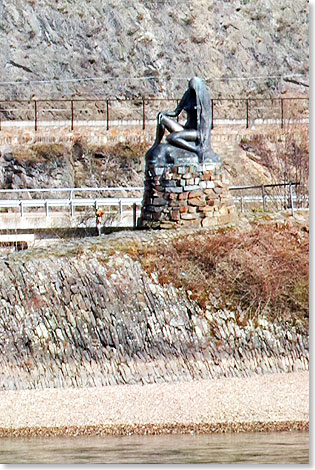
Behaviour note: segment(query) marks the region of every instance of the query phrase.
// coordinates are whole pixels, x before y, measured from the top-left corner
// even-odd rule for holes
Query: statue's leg
[[[160,112],[157,116],[156,136],[153,146],[157,146],[161,141],[165,133],[165,127],[161,121],[161,114]]]
[[[174,132],[179,132],[184,130],[183,126],[176,121],[162,113],[159,114],[161,114],[160,119],[161,124],[171,133]]]
[[[171,144],[177,147],[197,153],[197,146],[198,132],[195,130],[182,130],[184,131],[174,132],[167,136],[167,141]]]
[[[168,130],[170,132],[179,132],[183,130],[183,126],[182,126],[178,123],[163,113],[159,113],[157,117],[157,121],[156,136],[154,144],[154,146],[158,145],[161,141],[165,133],[165,130]]]

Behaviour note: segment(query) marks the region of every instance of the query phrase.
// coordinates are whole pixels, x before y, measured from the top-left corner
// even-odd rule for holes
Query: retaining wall
[[[129,232],[81,241],[61,241],[46,249],[28,250],[0,258],[0,389],[7,390],[54,387],[77,387],[168,382],[226,377],[238,377],[275,372],[288,372],[308,369],[308,334],[286,324],[272,324],[262,317],[257,324],[243,319],[234,311],[222,310],[213,302],[204,310],[190,297],[190,293],[169,285],[160,285],[154,274],[148,275],[142,268],[140,262],[132,259],[128,254],[134,243],[155,243],[158,237],[167,243],[171,234],[163,231],[158,233]]]
[[[133,143],[133,144],[145,142],[151,143],[154,139],[155,135],[155,120],[154,125],[148,126],[144,131],[141,126],[128,126],[114,127],[108,130],[104,127],[86,126],[77,127],[73,132],[65,127],[44,127],[37,130],[25,128],[15,128],[3,129],[0,133],[0,146],[4,146],[29,145],[37,143],[49,144],[60,143],[71,144],[79,138],[84,137],[89,145],[114,145],[120,143]],[[214,128],[211,132],[211,140],[214,151],[216,149],[216,144],[223,142],[239,143],[243,137],[256,140],[260,138],[273,141],[284,139],[286,135],[298,139],[302,131],[309,128],[307,124],[295,126],[287,126],[283,129],[278,128],[273,125],[265,125],[254,128],[245,128],[241,126],[224,126]]]

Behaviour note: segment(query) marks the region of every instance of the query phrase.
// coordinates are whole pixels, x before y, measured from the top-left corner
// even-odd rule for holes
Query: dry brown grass
[[[307,229],[276,224],[255,226],[251,231],[243,232],[236,229],[221,230],[216,233],[203,232],[179,237],[170,243],[139,250],[137,256],[147,272],[157,272],[161,284],[173,283],[177,287],[181,287],[192,292],[192,296],[204,307],[209,301],[210,296],[215,296],[220,307],[241,308],[248,318],[256,318],[263,313],[271,319],[279,319],[308,324],[308,256],[309,250]],[[136,256],[134,251],[131,256]]]
[[[269,169],[273,182],[299,182],[300,184],[296,189],[297,196],[302,196],[308,194],[309,182],[309,130],[308,126],[292,126],[285,129],[277,142],[269,142],[262,138],[249,140],[244,137],[241,141],[241,145],[243,149],[252,153],[260,157],[260,163]]]
[[[92,183],[86,184],[86,179],[93,178],[93,185],[106,186],[143,186],[143,178],[144,156],[147,150],[148,144],[142,143],[131,144],[121,143],[114,145],[105,145],[97,146],[88,144],[85,139],[79,139],[74,143],[73,150],[73,154],[74,160],[80,160],[83,170],[81,173],[76,176],[75,181],[76,186],[92,185]]]
[[[51,160],[66,158],[69,156],[69,150],[66,145],[62,144],[49,144],[37,143],[32,145],[21,145],[16,147],[13,152],[14,158],[18,161],[22,163],[39,163]]]
[[[113,156],[127,159],[134,158],[138,159],[143,157],[147,151],[150,145],[145,142],[138,142],[140,143],[131,144],[121,143],[106,147],[105,152],[109,155]]]

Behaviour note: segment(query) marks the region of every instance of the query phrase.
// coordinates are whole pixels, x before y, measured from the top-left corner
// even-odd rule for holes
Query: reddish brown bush
[[[142,250],[138,255],[145,269],[149,272],[157,271],[161,284],[172,283],[177,287],[192,291],[194,297],[203,307],[208,302],[210,293],[215,296],[222,307],[234,307],[239,306],[253,318],[263,311],[269,318],[296,319],[307,321],[308,313],[308,233],[300,228],[265,224],[246,232],[231,229],[212,233],[201,232],[191,235],[182,236],[167,245],[160,245]]]

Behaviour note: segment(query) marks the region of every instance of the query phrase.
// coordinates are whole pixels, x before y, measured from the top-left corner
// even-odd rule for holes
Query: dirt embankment
[[[144,164],[144,155],[147,145],[143,144],[133,145],[123,144],[100,146],[86,144],[78,138],[69,143],[59,143],[53,144],[37,143],[29,145],[9,146],[2,148],[0,156],[0,187],[4,189],[85,187],[143,186]],[[116,195],[107,193],[107,197]]]
[[[155,129],[150,127],[144,131],[135,127],[109,130],[90,128],[81,128],[71,132],[64,129],[40,129],[36,131],[14,129],[1,135],[0,159],[0,189],[31,188],[84,187],[144,186],[145,153],[153,142]],[[298,181],[302,184],[296,189],[302,194],[308,194],[309,156],[309,130],[306,124],[278,129],[262,126],[256,129],[248,129],[228,127],[217,128],[212,131],[212,147],[220,156],[227,176],[231,186],[248,185],[255,185],[293,181]]]

